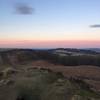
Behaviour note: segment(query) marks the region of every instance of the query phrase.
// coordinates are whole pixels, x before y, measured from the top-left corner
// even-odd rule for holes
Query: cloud
[[[100,24],[93,24],[95,25],[90,25],[91,28],[100,28]]]
[[[17,14],[26,15],[28,15],[33,14],[34,10],[32,7],[26,4],[18,4],[15,6],[15,10]]]

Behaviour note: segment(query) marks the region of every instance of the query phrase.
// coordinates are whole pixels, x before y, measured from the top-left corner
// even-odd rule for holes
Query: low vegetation
[[[28,63],[32,61],[42,60],[50,62],[53,62],[50,64],[53,64],[53,67],[56,66],[55,68],[59,67],[55,65],[58,65],[56,64],[62,65],[68,65],[72,66],[81,65],[93,65],[100,66],[100,55],[90,55],[74,56],[70,55],[64,56],[60,56],[51,52],[52,51],[46,50],[19,50],[15,49],[17,50],[4,51],[0,52],[0,91],[0,100],[100,100],[100,93],[96,91],[94,91],[94,88],[83,80],[83,78],[73,77],[67,77],[67,74],[62,75],[63,71],[58,70],[58,71],[52,69],[52,67],[46,67],[48,66],[42,65],[41,64],[37,67],[28,66],[26,63]],[[63,68],[67,68],[64,66],[63,66]],[[61,65],[60,69],[62,67]],[[43,67],[44,66],[45,66],[45,68]]]
[[[45,70],[42,70],[38,69],[40,70],[35,70],[31,73],[29,73],[33,75],[26,77],[22,80],[22,79],[16,83],[17,93],[18,97],[17,95],[17,100],[98,100],[100,99],[100,95],[92,91],[90,87],[84,82],[80,80],[71,79],[67,79],[64,77],[62,77],[61,73],[59,73],[49,72]]]

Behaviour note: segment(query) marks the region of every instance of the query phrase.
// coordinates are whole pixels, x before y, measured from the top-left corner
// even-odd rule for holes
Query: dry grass
[[[67,77],[79,77],[84,79],[88,79],[89,80],[88,83],[89,83],[95,87],[96,89],[100,90],[100,67],[94,66],[89,66],[85,65],[81,66],[67,66],[59,65],[55,65],[46,61],[40,60],[42,61],[33,61],[32,66],[33,67],[42,68],[40,67],[44,68],[48,68],[51,69],[56,72],[61,72]]]

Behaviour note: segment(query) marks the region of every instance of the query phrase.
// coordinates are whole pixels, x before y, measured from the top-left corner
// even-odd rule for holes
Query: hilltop
[[[0,100],[34,100],[32,99],[39,100],[66,100],[66,98],[69,100],[99,100],[100,98],[100,67],[98,62],[99,62],[99,58],[100,54],[96,52],[87,50],[69,49],[65,49],[59,48],[57,49],[42,50],[24,49],[2,49],[0,52]],[[66,55],[61,56],[61,52],[63,54],[65,53]],[[92,63],[95,62],[96,60],[96,63]],[[79,61],[78,62],[78,63],[75,62]]]

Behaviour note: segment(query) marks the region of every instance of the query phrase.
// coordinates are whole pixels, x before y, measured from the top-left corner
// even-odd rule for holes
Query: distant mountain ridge
[[[58,48],[56,49],[52,49],[52,51],[62,51],[64,54],[64,52],[67,53],[77,53],[84,54],[88,54],[92,55],[99,54],[99,52],[97,52],[91,49],[90,50],[88,49],[82,49],[70,48]]]
[[[100,48],[89,48],[91,49],[87,49],[89,50],[96,51],[94,52],[100,53]]]
[[[34,49],[1,49],[0,52],[0,65],[5,64],[9,64],[14,65],[26,63],[26,62],[36,60],[47,60],[53,63],[57,63],[67,65],[94,65],[100,66],[100,53],[90,50],[81,49],[65,48],[58,48],[56,49],[41,49],[43,50],[36,49],[32,50]]]

